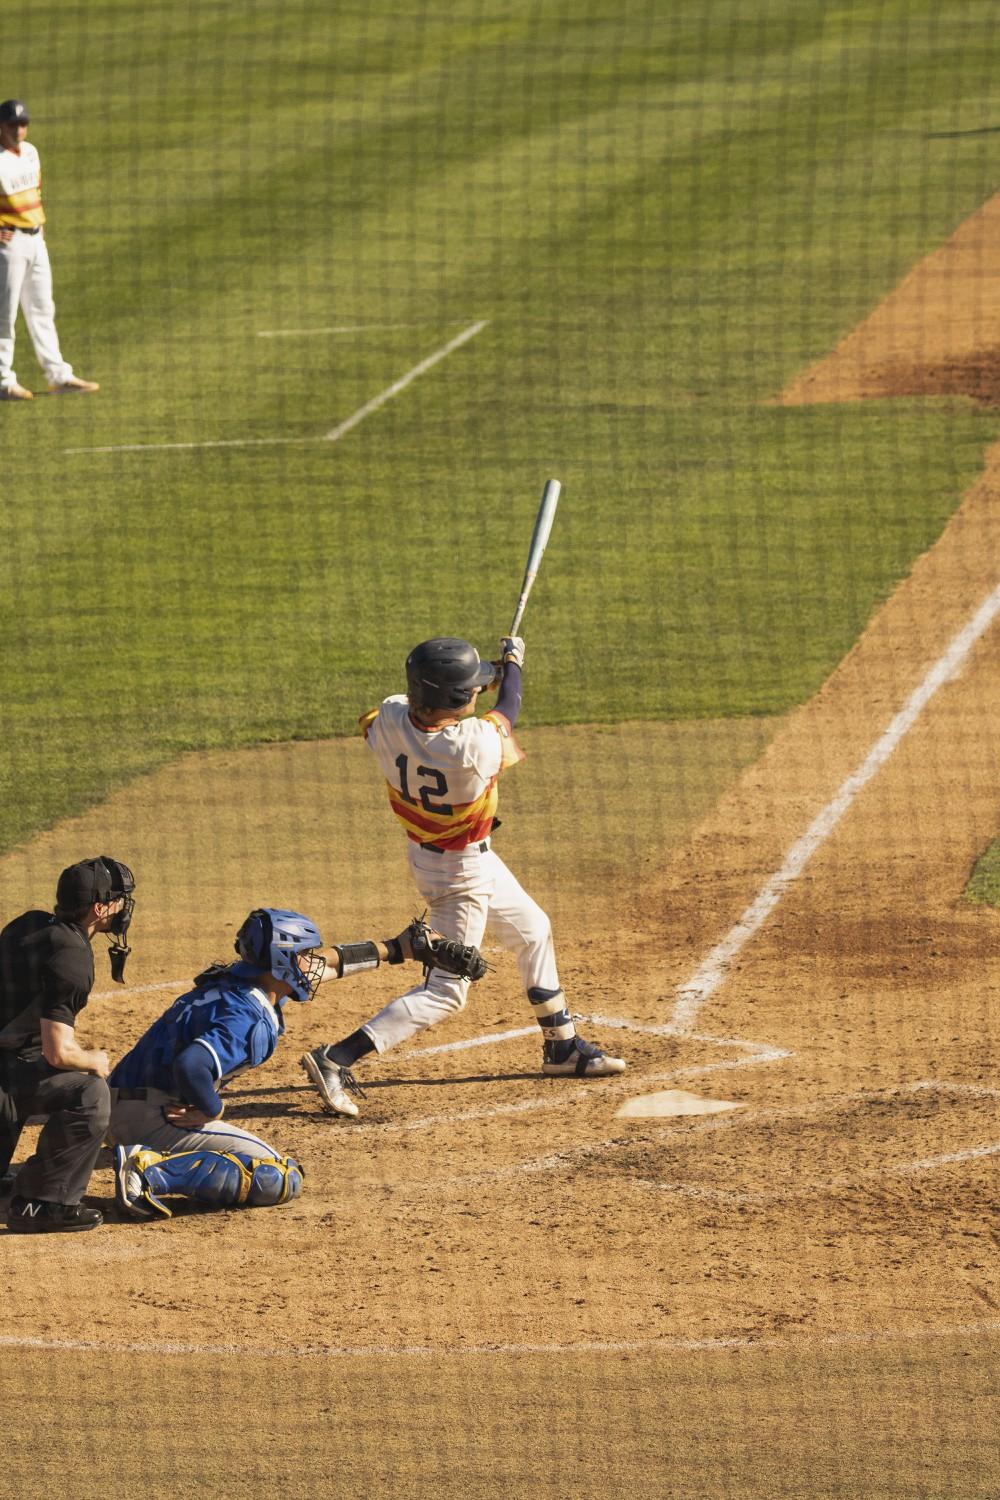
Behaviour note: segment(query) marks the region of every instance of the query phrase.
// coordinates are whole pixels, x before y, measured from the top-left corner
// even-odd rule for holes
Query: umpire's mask
[[[123,983],[125,965],[132,948],[125,941],[135,908],[134,892],[135,880],[131,869],[123,863],[106,856],[101,856],[101,861],[107,868],[110,878],[110,900],[123,899],[122,909],[114,915],[109,925],[109,958],[113,982]]]

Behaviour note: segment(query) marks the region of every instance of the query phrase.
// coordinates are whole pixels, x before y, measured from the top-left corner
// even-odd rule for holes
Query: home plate
[[[616,1117],[634,1118],[638,1117],[699,1115],[718,1113],[743,1107],[740,1103],[700,1097],[680,1090],[668,1090],[637,1097],[629,1100],[616,1112]]]

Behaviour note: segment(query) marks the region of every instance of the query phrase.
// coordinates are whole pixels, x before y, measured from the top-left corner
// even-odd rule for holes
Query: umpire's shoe
[[[325,1112],[356,1118],[359,1113],[358,1107],[349,1096],[348,1090],[364,1098],[364,1091],[348,1068],[336,1064],[328,1058],[325,1048],[320,1047],[304,1055],[300,1060],[301,1065],[319,1093]]]
[[[601,1077],[623,1073],[626,1068],[625,1060],[606,1055],[594,1044],[575,1036],[562,1041],[544,1041],[542,1073],[551,1076]]]
[[[23,1233],[74,1232],[95,1229],[103,1223],[103,1216],[98,1210],[87,1208],[79,1204],[69,1205],[15,1196],[8,1207],[7,1226],[10,1232]]]

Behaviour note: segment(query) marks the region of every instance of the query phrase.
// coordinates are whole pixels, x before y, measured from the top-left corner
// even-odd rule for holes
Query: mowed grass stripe
[[[462,632],[492,651],[519,575],[541,477],[559,474],[565,499],[529,614],[528,722],[771,714],[809,696],[939,528],[977,469],[995,419],[955,404],[899,403],[872,410],[780,412],[758,404],[826,346],[993,188],[999,150],[992,136],[937,137],[980,121],[999,42],[987,22],[943,27],[931,5],[856,6],[847,19],[820,7],[652,5],[546,17],[524,4],[491,18],[469,0],[442,17],[423,8],[339,10],[298,0],[278,17],[261,4],[141,7],[122,0],[77,13],[47,4],[33,9],[31,39],[11,38],[11,63],[31,100],[45,170],[60,326],[69,357],[104,385],[99,399],[2,413],[10,471],[30,477],[9,494],[0,574],[5,732],[0,745],[0,813],[12,841],[184,748],[351,731],[357,710],[396,684],[404,651],[424,634]],[[332,453],[298,448],[136,456],[66,471],[65,446],[310,437],[384,388],[421,353],[406,327],[348,340],[257,340],[258,328],[425,320],[454,331],[472,315],[492,318],[489,336],[409,390]],[[92,142],[78,126],[88,93],[74,65],[102,51],[103,154],[95,193]],[[295,103],[276,120],[255,107],[265,94]],[[17,350],[21,376],[33,366],[23,334]]]

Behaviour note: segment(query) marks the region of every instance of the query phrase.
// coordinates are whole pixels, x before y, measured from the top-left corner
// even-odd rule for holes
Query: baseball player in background
[[[90,393],[99,390],[98,383],[79,379],[62,356],[55,324],[51,269],[43,229],[45,218],[41,198],[41,171],[38,151],[26,139],[30,118],[27,107],[17,99],[0,102],[0,400],[32,400],[32,392],[18,382],[13,367],[16,316],[20,304],[40,364],[52,393]]]
[[[550,922],[543,910],[530,898],[491,846],[500,772],[524,758],[512,734],[520,710],[524,643],[518,636],[501,640],[501,663],[482,662],[472,644],[456,638],[434,638],[415,647],[406,660],[407,694],[391,696],[360,721],[367,743],[385,775],[390,805],[407,834],[410,867],[434,928],[450,939],[478,947],[487,928],[517,957],[522,981],[543,1039],[542,1073],[592,1078],[623,1072],[626,1064],[578,1036],[558,976]],[[344,1040],[307,1053],[301,1061],[329,1113],[356,1116],[359,1109],[349,1094],[361,1092],[350,1069],[366,1054],[383,1052],[464,1008],[469,981],[432,967],[423,982],[396,999]],[[495,708],[483,717],[475,716],[479,692],[496,684],[501,681]]]
[[[268,1060],[284,1031],[283,1007],[287,1000],[310,1001],[321,982],[415,957],[423,962],[422,940],[437,937],[415,922],[395,939],[339,946],[324,955],[320,931],[306,915],[282,909],[257,908],[248,915],[236,937],[237,963],[213,965],[195,978],[193,989],[176,1000],[110,1073],[111,1115],[106,1138],[114,1147],[116,1205],[120,1213],[135,1219],[171,1218],[166,1198],[174,1194],[220,1208],[271,1206],[292,1200],[302,1191],[302,1167],[255,1135],[223,1120],[222,1090],[234,1077]]]

